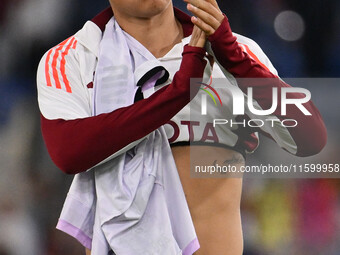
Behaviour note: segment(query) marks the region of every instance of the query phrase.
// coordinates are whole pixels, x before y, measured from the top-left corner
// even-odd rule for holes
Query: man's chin
[[[142,12],[140,9],[139,17],[144,18],[151,18],[158,15],[163,13],[164,12],[169,8],[172,8],[172,1],[168,0],[148,0],[144,1],[145,3],[145,5],[143,4]]]

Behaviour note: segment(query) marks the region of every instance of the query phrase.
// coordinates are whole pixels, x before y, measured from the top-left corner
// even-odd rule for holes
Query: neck
[[[181,41],[183,37],[183,31],[180,22],[176,20],[172,4],[170,4],[164,11],[160,13],[149,18],[128,17],[114,11],[115,18],[123,30],[129,34],[137,40],[157,58],[164,56],[168,52],[170,51],[173,46]]]

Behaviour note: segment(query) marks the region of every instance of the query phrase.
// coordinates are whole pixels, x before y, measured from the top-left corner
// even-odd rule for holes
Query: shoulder
[[[79,31],[62,42],[53,47],[46,52],[42,57],[41,62],[48,61],[51,57],[55,60],[61,57],[60,61],[64,58],[71,58],[76,59],[80,56],[84,54],[93,55],[93,57],[97,57],[99,46],[102,36],[102,31],[98,27],[98,26],[91,21],[87,21],[84,25]]]
[[[38,68],[37,79],[38,85],[43,84],[49,87],[54,87],[65,91],[71,94],[72,90],[66,76],[66,67],[70,68],[70,64],[75,66],[75,56],[76,56],[75,52],[78,46],[78,42],[74,35],[55,46],[50,49],[45,53],[40,61]]]
[[[39,64],[38,71],[38,85],[40,77],[40,82],[44,83],[45,82],[48,87],[54,87],[65,90],[67,93],[72,91],[68,80],[68,76],[76,75],[81,77],[87,73],[91,69],[95,68],[96,59],[102,34],[101,30],[92,22],[88,20],[85,24],[82,29],[62,42],[48,50],[43,56]]]
[[[97,61],[97,54],[102,34],[101,30],[92,22],[88,21],[81,30],[76,33],[47,51],[42,58],[39,64],[37,72],[37,80],[38,100],[40,109],[43,115],[47,118],[53,119],[58,118],[70,119],[78,117],[87,117],[90,113],[89,102],[90,98],[89,85],[92,83]]]

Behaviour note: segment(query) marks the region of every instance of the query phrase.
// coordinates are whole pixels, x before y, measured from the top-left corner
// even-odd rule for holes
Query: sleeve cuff
[[[210,41],[212,43],[219,39],[220,37],[224,36],[229,33],[232,33],[228,19],[226,15],[224,13],[224,18],[221,24],[213,34],[208,37],[208,41]]]
[[[187,45],[184,46],[184,49],[182,55],[189,54],[189,53],[193,53],[198,55],[202,57],[203,58],[205,56],[206,52],[205,48],[198,47],[192,46],[191,46],[187,44]]]

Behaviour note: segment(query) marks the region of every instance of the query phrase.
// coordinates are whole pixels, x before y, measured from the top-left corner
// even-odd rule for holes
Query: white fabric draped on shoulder
[[[86,247],[91,249],[92,255],[108,255],[111,249],[116,255],[135,255],[156,254],[173,255],[177,254],[192,255],[199,247],[198,241],[184,194],[164,128],[162,126],[144,138],[132,144],[115,157],[99,164],[90,170],[84,173],[77,174],[74,179],[63,208],[57,228],[75,237]],[[98,62],[95,74],[93,104],[93,110],[94,116],[133,104],[138,85],[143,81],[142,90],[145,98],[152,94],[157,80],[168,74],[166,70],[154,56],[137,41],[122,30],[113,17],[107,25],[101,42]]]

